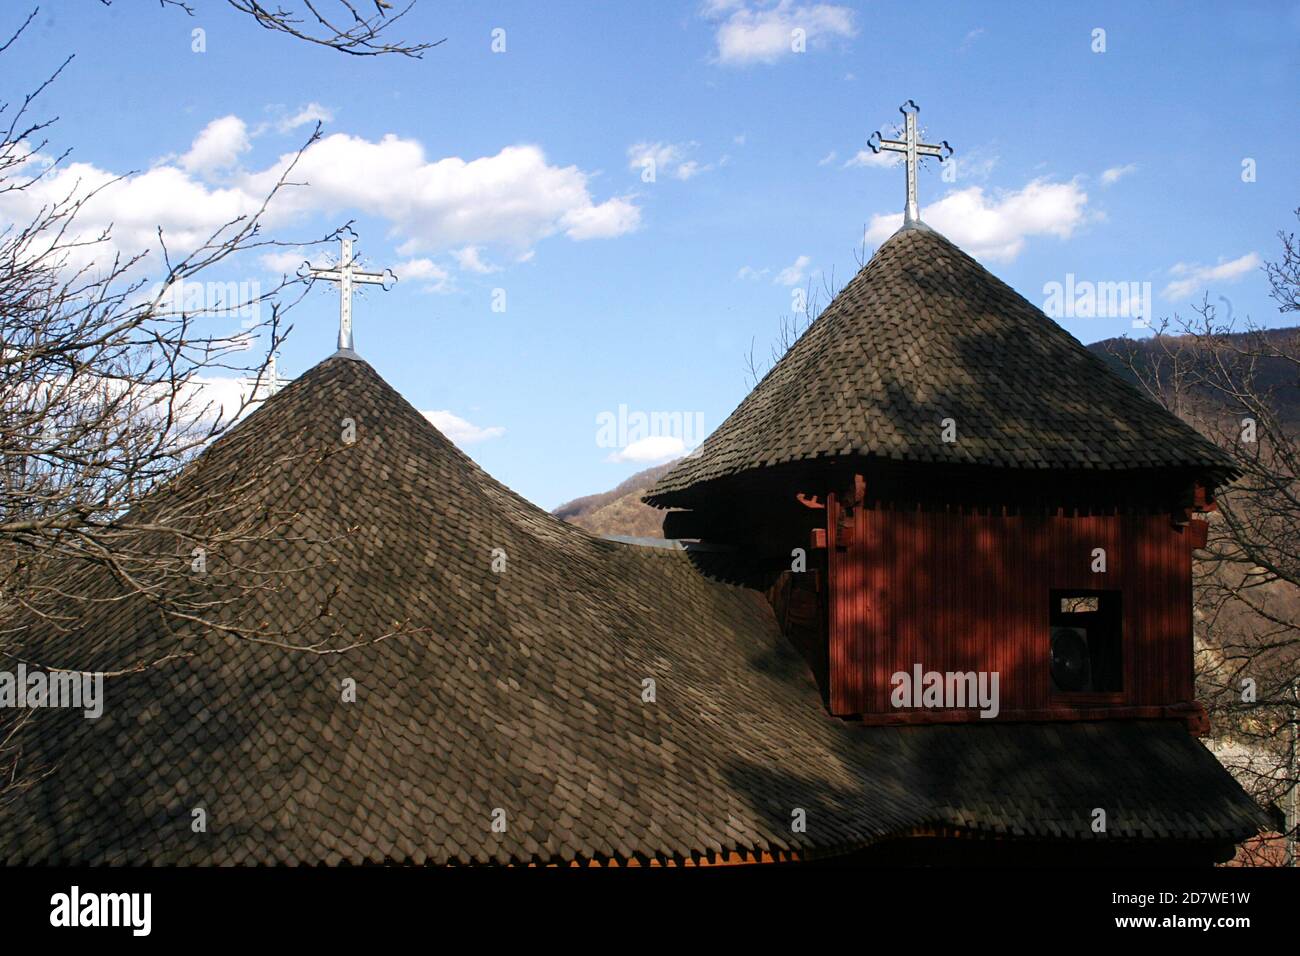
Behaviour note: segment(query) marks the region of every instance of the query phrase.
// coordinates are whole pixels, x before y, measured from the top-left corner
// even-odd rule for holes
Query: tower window
[[[1123,689],[1122,622],[1120,592],[1116,590],[1100,591],[1054,591],[1050,592],[1050,640],[1048,656],[1053,693],[1100,693],[1117,692]]]

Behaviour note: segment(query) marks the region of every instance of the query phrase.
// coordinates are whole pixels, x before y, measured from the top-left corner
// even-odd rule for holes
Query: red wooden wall
[[[844,499],[829,495],[826,508],[829,599],[829,695],[831,712],[879,723],[979,720],[978,710],[895,709],[890,703],[891,675],[920,663],[926,671],[998,671],[1000,676],[1000,720],[1190,716],[1200,712],[1193,701],[1191,575],[1191,534],[1173,524],[1169,515],[1036,516],[944,513],[844,505]],[[1053,695],[1049,667],[1049,592],[1055,589],[1119,590],[1122,607],[1123,690],[1117,694]],[[1107,572],[1092,572],[1092,551],[1106,549]]]

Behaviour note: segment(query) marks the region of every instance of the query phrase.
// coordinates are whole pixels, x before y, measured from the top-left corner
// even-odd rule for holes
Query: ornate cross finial
[[[388,268],[381,274],[362,272],[357,269],[353,257],[353,242],[357,237],[350,229],[346,228],[340,232],[341,253],[338,264],[332,268],[315,268],[305,261],[298,271],[299,277],[311,281],[318,279],[338,282],[340,287],[340,324],[338,342],[338,353],[348,357],[355,357],[352,332],[352,300],[354,284],[378,284],[387,291],[398,279]]]
[[[884,140],[879,131],[874,132],[868,142],[868,146],[878,155],[882,150],[905,153],[906,159],[906,179],[907,197],[905,211],[905,225],[919,221],[916,183],[918,157],[935,156],[942,162],[952,155],[953,151],[946,140],[937,145],[917,143],[916,115],[920,108],[910,99],[899,108],[905,117],[904,140]]]

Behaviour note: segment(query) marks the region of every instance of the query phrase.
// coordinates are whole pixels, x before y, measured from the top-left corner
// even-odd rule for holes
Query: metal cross
[[[282,383],[278,373],[278,358],[276,353],[272,352],[269,356],[265,369],[265,381],[264,385],[266,398],[275,394],[280,390]]]
[[[357,269],[353,257],[353,241],[358,237],[347,228],[340,232],[341,253],[338,264],[332,268],[316,268],[306,261],[298,271],[299,277],[311,281],[321,279],[338,282],[340,287],[340,320],[338,348],[341,353],[354,355],[352,328],[352,300],[354,284],[378,284],[387,291],[398,279],[388,268],[381,274],[362,272]]]
[[[868,146],[878,155],[882,150],[903,153],[906,157],[906,179],[907,197],[905,211],[905,224],[919,222],[916,181],[918,157],[935,156],[942,162],[952,155],[953,151],[946,140],[937,145],[917,143],[916,115],[920,108],[910,99],[899,108],[905,117],[904,140],[884,140],[879,131],[874,132],[868,142]]]
[[[272,352],[269,356],[265,366],[259,374],[243,379],[249,387],[248,398],[249,403],[258,403],[266,400],[278,392],[287,380],[281,379],[278,373],[278,358],[276,353]]]

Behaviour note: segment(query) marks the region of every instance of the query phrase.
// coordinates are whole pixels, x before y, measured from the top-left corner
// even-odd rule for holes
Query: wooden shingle
[[[225,521],[270,511],[290,515],[293,534],[253,543],[241,561],[308,570],[289,575],[274,589],[239,592],[235,612],[259,618],[302,644],[367,641],[405,622],[396,636],[335,655],[296,651],[195,631],[168,636],[149,607],[131,596],[93,606],[68,633],[33,633],[19,653],[44,665],[113,670],[182,646],[191,655],[106,682],[104,715],[96,721],[68,711],[40,711],[20,738],[27,765],[53,769],[32,787],[0,800],[0,861],[7,863],[264,864],[561,862],[576,859],[644,859],[787,849],[803,855],[840,853],[916,827],[949,825],[1088,839],[1091,808],[1114,805],[1109,834],[1137,838],[1153,830],[1232,841],[1255,833],[1259,812],[1212,756],[1177,724],[1116,722],[1094,729],[1015,725],[864,728],[828,717],[804,661],[786,644],[762,595],[722,581],[693,553],[612,543],[556,520],[488,477],[362,361],[332,357],[297,379],[206,452],[163,495],[177,508],[199,488],[230,492]],[[242,481],[257,464],[273,463],[277,480]],[[338,442],[342,418],[356,421],[356,443]],[[791,832],[791,814],[806,810],[807,832]],[[340,699],[343,679],[356,682],[356,702]],[[191,828],[195,808],[206,811],[206,832]],[[507,555],[506,571],[491,568],[496,547]],[[655,680],[655,701],[642,700],[645,679]],[[116,597],[113,581],[102,581],[101,596]],[[209,559],[218,589],[222,559]]]
[[[890,460],[1014,469],[1042,468],[1111,472],[1145,468],[1189,468],[1224,477],[1236,472],[1231,460],[1208,440],[1124,381],[1064,329],[939,233],[919,223],[902,228],[889,239],[716,431],[666,475],[645,495],[646,502],[663,507],[701,505],[700,492],[708,483],[791,462],[858,455]],[[939,441],[942,420],[955,419],[959,441]]]

